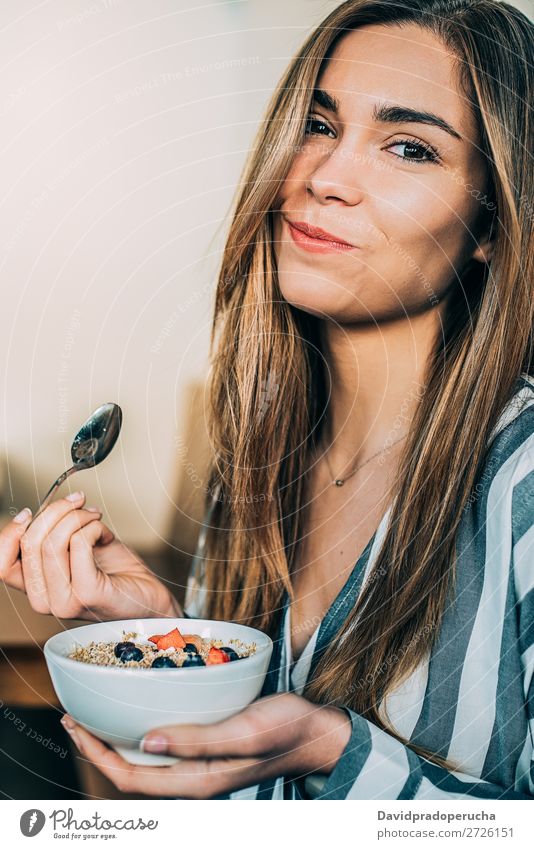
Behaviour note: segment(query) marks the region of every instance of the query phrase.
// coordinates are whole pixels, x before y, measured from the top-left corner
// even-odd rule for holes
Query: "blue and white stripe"
[[[280,779],[230,794],[229,798],[410,799],[534,799],[534,378],[523,373],[517,384],[517,390],[493,432],[474,497],[465,505],[456,542],[456,593],[446,610],[431,655],[380,705],[380,714],[387,717],[398,734],[457,763],[457,771],[446,770],[421,757],[390,734],[348,708],[353,734],[333,771],[329,776],[309,776],[306,782]],[[301,694],[322,653],[350,613],[372,569],[389,520],[391,507],[295,665],[291,666],[290,611],[287,597],[263,694],[292,690]],[[202,538],[201,534],[186,598],[187,615],[201,616],[205,597],[202,582]]]

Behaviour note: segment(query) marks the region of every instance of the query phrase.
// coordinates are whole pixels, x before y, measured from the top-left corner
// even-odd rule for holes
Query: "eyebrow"
[[[372,116],[373,120],[386,123],[418,123],[435,126],[443,130],[458,140],[462,140],[461,136],[447,121],[431,112],[422,111],[398,105],[374,104]],[[340,107],[339,100],[323,89],[315,88],[313,94],[314,101],[324,108],[339,115]]]

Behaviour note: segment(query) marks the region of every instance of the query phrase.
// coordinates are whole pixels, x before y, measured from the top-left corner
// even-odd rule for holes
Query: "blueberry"
[[[198,667],[206,665],[204,661],[200,655],[190,653],[186,658],[182,665],[182,668],[189,667]]]
[[[183,650],[189,653],[198,654],[197,649],[195,645],[191,643],[186,643]]]
[[[143,652],[138,648],[134,645],[135,646],[127,646],[122,652],[119,657],[120,661],[124,663],[130,661],[140,661],[143,657]]]
[[[221,650],[225,652],[231,661],[239,660],[240,656],[237,654],[235,650],[229,647],[221,647]]]
[[[126,641],[117,643],[114,649],[114,653],[117,658],[120,658],[121,654],[125,649],[134,647],[134,643],[130,641]]]
[[[176,663],[169,657],[164,655],[160,655],[154,659],[151,665],[152,668],[176,668]]]

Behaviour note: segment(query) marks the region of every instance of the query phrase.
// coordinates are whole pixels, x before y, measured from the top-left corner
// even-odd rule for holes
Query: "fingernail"
[[[90,512],[99,513],[101,513],[101,509],[95,506],[86,506],[84,509]]]
[[[66,715],[65,715],[60,719],[61,723],[66,730],[70,730],[74,728],[75,724],[73,720],[70,716]]]
[[[154,753],[166,753],[168,746],[168,742],[163,736],[151,736],[153,737],[143,738],[140,748],[143,751]]]
[[[80,491],[78,491],[66,496],[66,500],[73,502],[79,501],[80,500],[84,497],[84,493]]]
[[[31,508],[26,507],[13,518],[13,522],[22,524],[30,518],[32,514]]]

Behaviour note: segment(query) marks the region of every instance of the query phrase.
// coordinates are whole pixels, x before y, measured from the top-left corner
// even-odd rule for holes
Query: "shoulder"
[[[528,506],[534,503],[534,379],[525,374],[518,381],[513,395],[503,411],[489,441],[485,458],[465,507],[466,527],[470,534],[492,534],[495,539],[511,538],[512,545],[528,530],[534,521],[534,507],[529,511]]]
[[[524,373],[517,381],[515,391],[502,413],[490,437],[483,473],[486,480],[491,481],[495,478],[502,477],[513,478],[508,483],[516,483],[534,470],[534,378]]]
[[[534,378],[523,374],[517,383],[516,391],[502,414],[487,456],[482,477],[487,483],[487,494],[483,519],[497,530],[496,538],[509,539],[512,549],[521,540],[525,541],[534,524]]]
[[[478,540],[478,544],[473,546],[473,556],[488,567],[486,581],[497,581],[494,595],[499,596],[498,582],[507,574],[514,584],[516,601],[531,598],[532,608],[522,607],[523,627],[527,613],[534,622],[534,571],[532,567],[532,548],[534,544],[534,378],[523,374],[512,397],[504,410],[492,435],[484,464],[467,504],[463,530],[471,543]]]

